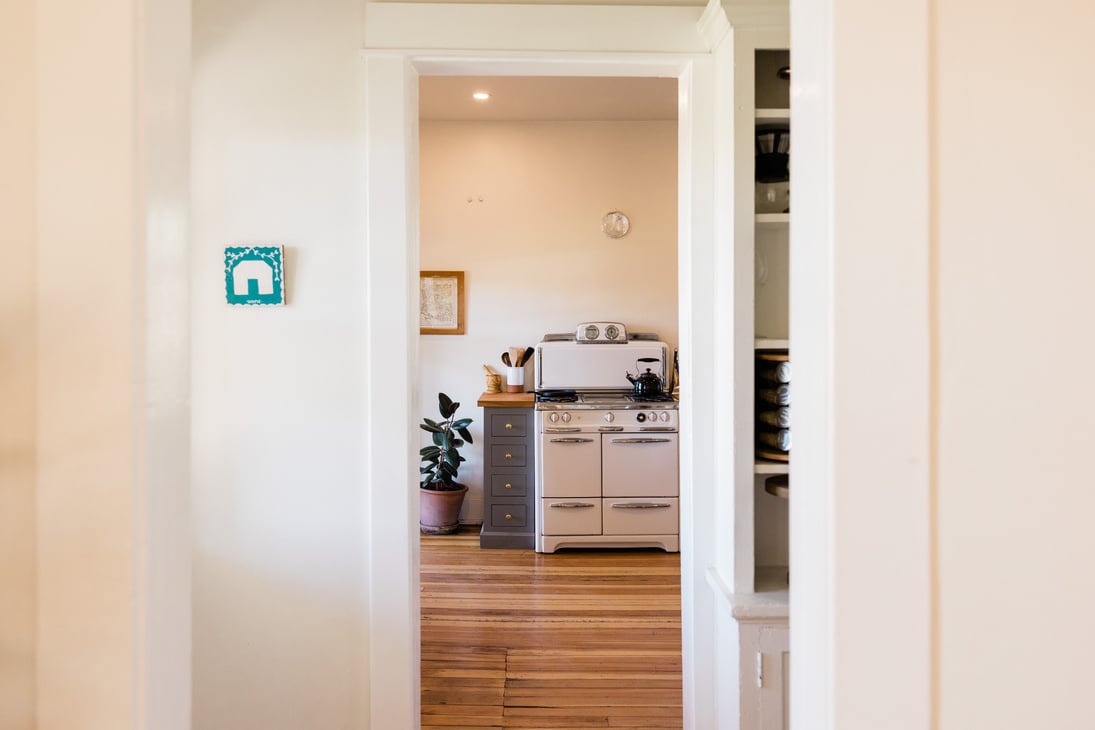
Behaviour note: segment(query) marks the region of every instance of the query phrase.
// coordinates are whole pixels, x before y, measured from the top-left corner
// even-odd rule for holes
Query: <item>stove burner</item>
[[[536,392],[536,402],[559,403],[578,402],[578,396],[575,390],[567,389],[547,389]]]
[[[671,402],[675,401],[674,397],[670,394],[664,393],[659,394],[641,395],[631,395],[630,400],[637,402]]]

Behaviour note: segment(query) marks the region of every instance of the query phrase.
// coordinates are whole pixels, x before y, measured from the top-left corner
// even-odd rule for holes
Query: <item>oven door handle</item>
[[[546,429],[544,433],[576,433],[582,430],[578,427],[574,427],[572,428],[554,428]]]
[[[666,508],[672,507],[669,503],[643,502],[638,502],[636,503],[612,503],[610,508],[617,509],[643,509]]]
[[[575,509],[580,508],[591,508],[596,506],[592,503],[574,502],[560,502],[550,504],[551,508]]]
[[[637,429],[641,432],[675,432],[677,429],[674,427],[669,426],[665,427],[652,427],[642,426]]]
[[[591,438],[553,438],[549,440],[552,443],[590,443],[595,440]]]
[[[611,443],[634,444],[661,443],[669,443],[673,440],[666,438],[626,438],[622,439],[611,439]]]

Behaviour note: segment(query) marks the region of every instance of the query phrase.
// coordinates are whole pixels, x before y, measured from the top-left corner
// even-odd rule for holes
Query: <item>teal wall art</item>
[[[225,247],[225,277],[227,303],[234,305],[284,305],[284,281],[283,246],[244,246],[244,247]]]

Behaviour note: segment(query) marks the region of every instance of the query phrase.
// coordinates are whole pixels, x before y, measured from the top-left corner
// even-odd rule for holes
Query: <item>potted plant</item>
[[[460,464],[466,460],[459,453],[460,447],[473,442],[471,435],[467,428],[473,419],[467,418],[457,419],[455,414],[460,404],[443,393],[438,393],[440,421],[424,418],[420,428],[432,434],[433,444],[420,449],[422,461],[420,491],[420,529],[423,534],[451,534],[459,528],[458,517],[467,489],[456,481]]]

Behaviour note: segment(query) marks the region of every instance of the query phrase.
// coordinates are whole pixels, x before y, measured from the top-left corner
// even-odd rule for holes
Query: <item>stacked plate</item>
[[[788,461],[791,447],[790,413],[791,391],[791,365],[787,351],[765,351],[757,353],[755,366],[756,452],[757,457],[780,461]]]

